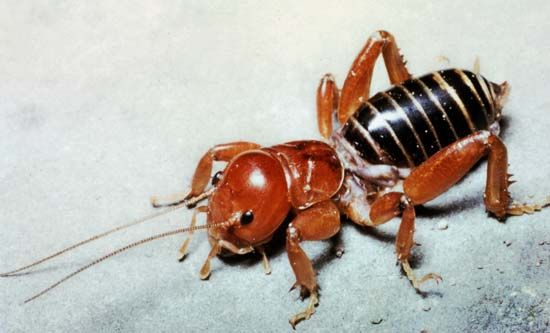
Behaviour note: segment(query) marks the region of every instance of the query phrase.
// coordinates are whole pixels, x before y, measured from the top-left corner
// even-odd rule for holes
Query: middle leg
[[[419,290],[421,284],[432,279],[438,283],[442,278],[437,274],[433,273],[429,273],[418,279],[414,273],[409,263],[409,259],[414,242],[415,218],[415,212],[414,207],[405,194],[397,192],[389,192],[376,200],[372,206],[370,214],[371,221],[371,225],[378,225],[384,223],[401,214],[402,217],[395,243],[397,258],[411,283],[416,290]]]

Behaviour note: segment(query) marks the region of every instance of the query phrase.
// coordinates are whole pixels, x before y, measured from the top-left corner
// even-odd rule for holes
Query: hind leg
[[[372,34],[361,51],[359,52],[350,69],[341,91],[339,91],[332,75],[327,73],[321,80],[317,92],[317,107],[319,131],[323,137],[328,138],[332,132],[332,119],[334,114],[337,113],[337,117],[340,124],[344,124],[347,120],[369,96],[373,72],[376,60],[382,54],[391,84],[398,84],[410,78],[410,75],[392,34],[386,31],[380,30]]]
[[[484,194],[484,201],[487,211],[500,220],[504,220],[507,215],[516,215],[542,208],[543,205],[524,205],[510,204],[510,198],[508,190],[510,183],[507,171],[508,165],[506,147],[500,139],[488,131],[479,131],[452,144],[437,153],[413,170],[403,185],[403,193],[391,192],[384,195],[375,201],[371,207],[370,216],[371,222],[376,225],[386,222],[402,213],[402,220],[396,241],[396,252],[404,270],[416,289],[424,281],[431,279],[441,279],[437,274],[429,274],[420,279],[416,278],[408,262],[413,243],[414,223],[414,206],[423,204],[439,196],[455,184],[483,157],[488,155],[486,188]]]
[[[337,111],[338,107],[340,93],[334,78],[331,74],[325,74],[321,80],[318,87],[316,100],[318,127],[320,134],[326,139],[328,139],[332,133],[333,129],[333,118]]]
[[[505,216],[509,204],[506,148],[500,139],[486,131],[480,131],[458,141],[441,150],[412,171],[403,184],[403,193],[397,192],[390,192],[377,199],[371,207],[370,216],[371,221],[375,226],[384,223],[401,214],[402,218],[396,241],[396,250],[398,259],[412,284],[417,289],[422,282],[432,279],[437,281],[441,278],[435,274],[429,274],[418,280],[408,262],[411,250],[414,244],[413,238],[415,217],[414,206],[423,204],[439,196],[455,184],[485,155],[489,154],[485,200],[485,204],[488,210],[501,219]]]
[[[369,39],[354,61],[345,81],[341,93],[341,98],[338,113],[338,120],[342,124],[356,111],[361,104],[369,98],[371,81],[375,63],[378,57],[382,54],[390,81],[393,85],[398,84],[410,78],[410,75],[405,65],[405,62],[399,51],[393,35],[386,31],[380,30],[372,34]]]

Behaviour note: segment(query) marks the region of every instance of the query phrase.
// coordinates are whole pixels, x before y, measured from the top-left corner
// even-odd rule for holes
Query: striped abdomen
[[[497,112],[495,92],[491,83],[481,76],[465,70],[450,69],[425,75],[419,78],[411,79],[373,96],[359,108],[340,130],[340,134],[363,159],[373,164],[389,164],[404,167],[412,167],[418,165],[442,148],[459,139],[480,130],[487,129],[495,120]]]

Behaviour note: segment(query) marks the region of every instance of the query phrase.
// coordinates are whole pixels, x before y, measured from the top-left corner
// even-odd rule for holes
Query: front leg
[[[187,254],[188,247],[194,233],[192,229],[191,232],[190,230],[188,234],[188,235],[180,247],[179,252],[178,260],[183,261]],[[196,218],[198,213],[205,213],[209,212],[207,206],[202,206],[195,208],[195,209],[193,213],[191,223],[189,227],[193,229],[196,225]]]
[[[292,288],[299,287],[302,297],[310,295],[310,301],[306,309],[292,317],[289,322],[294,328],[297,323],[305,319],[309,319],[315,311],[315,307],[318,303],[318,288],[314,270],[311,261],[300,246],[300,241],[315,240],[325,240],[335,235],[340,230],[340,214],[338,209],[332,201],[325,201],[316,204],[309,208],[299,213],[289,225],[287,230],[286,247],[290,263],[296,277],[296,281]]]
[[[264,269],[264,273],[267,275],[271,274],[272,271],[269,263],[269,259],[267,257],[267,253],[266,255],[265,249],[263,245],[261,245],[256,248],[259,253],[261,254],[262,258],[262,265]]]
[[[251,246],[249,246],[240,248],[229,242],[224,240],[217,240],[213,245],[204,263],[199,272],[200,279],[205,280],[209,278],[211,274],[211,267],[210,263],[212,259],[221,253],[222,249],[227,250],[233,254],[242,255],[252,252],[255,249]]]
[[[211,178],[212,167],[214,161],[221,161],[228,162],[234,157],[243,152],[261,147],[258,144],[250,142],[231,142],[233,143],[218,144],[207,151],[200,160],[194,173],[190,192],[186,194],[179,193],[163,198],[155,196],[151,198],[151,204],[156,208],[161,207],[178,205],[184,202],[190,209],[198,202],[208,197],[211,193],[204,191]]]

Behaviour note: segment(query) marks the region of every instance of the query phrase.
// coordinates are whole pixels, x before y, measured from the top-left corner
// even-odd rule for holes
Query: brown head
[[[279,161],[269,154],[260,150],[253,150],[241,154],[236,157],[226,166],[221,177],[217,182],[215,191],[209,199],[207,220],[209,225],[233,219],[238,222],[223,227],[209,228],[210,241],[225,240],[240,248],[248,246],[255,246],[269,241],[272,235],[285,219],[291,207],[288,198],[288,190],[283,169]]]
[[[170,208],[150,215],[127,224],[102,233],[68,247],[54,254],[12,271],[0,273],[0,277],[14,276],[19,273],[68,252],[85,244],[113,233],[153,219],[181,208],[194,206],[198,202],[210,196],[207,208],[208,224],[176,229],[151,236],[117,249],[99,258],[71,273],[25,301],[29,302],[43,295],[78,274],[114,256],[136,247],[156,240],[197,230],[209,230],[210,241],[223,240],[229,242],[238,248],[256,246],[269,241],[273,233],[284,220],[290,209],[287,186],[284,172],[280,162],[266,152],[259,150],[254,150],[243,153],[232,159],[221,175],[216,173],[213,180],[215,187],[198,195],[173,204]],[[205,207],[198,207],[202,213]]]

